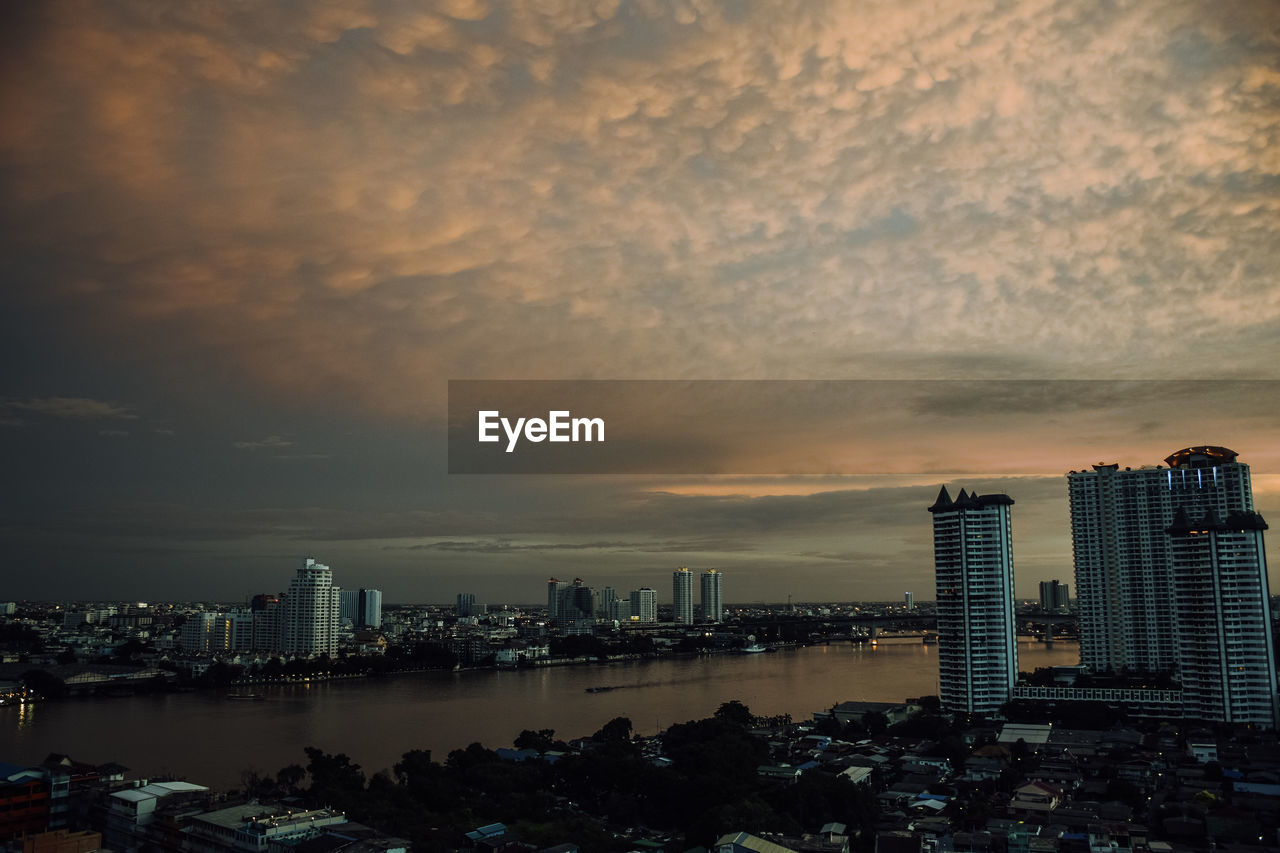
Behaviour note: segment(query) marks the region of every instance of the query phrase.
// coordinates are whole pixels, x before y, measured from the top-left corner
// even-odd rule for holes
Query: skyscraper
[[[471,617],[474,613],[476,602],[475,595],[470,593],[459,593],[456,597],[456,615],[460,618],[464,618]]]
[[[905,610],[910,611],[914,609],[914,602],[913,593],[907,590],[904,594],[904,604]]]
[[[340,623],[358,624],[360,607],[360,591],[356,589],[342,589],[339,593],[339,615]]]
[[[1009,698],[1018,674],[1014,607],[1010,509],[1014,501],[1005,494],[969,495],[962,489],[954,502],[943,486],[935,503],[928,508],[933,520],[936,582],[940,692],[943,709],[955,713],[996,713]]]
[[[723,621],[722,575],[717,569],[708,569],[701,574],[701,603],[702,617],[706,622],[718,623]]]
[[[1198,521],[1181,507],[1167,531],[1170,538],[1170,559],[1175,600],[1179,658],[1186,717],[1228,723],[1247,723],[1274,729],[1280,720],[1277,704],[1277,683],[1263,533],[1267,526],[1259,514],[1252,512],[1233,512],[1221,520],[1211,508]]]
[[[554,578],[548,579],[547,594],[547,608],[548,622],[554,624],[561,616],[562,591],[566,585],[562,582]]]
[[[673,572],[673,620],[674,624],[692,625],[694,620],[692,573],[687,567],[682,567]]]
[[[1042,581],[1039,585],[1041,610],[1047,613],[1064,611],[1068,609],[1069,603],[1069,585],[1060,583],[1057,579],[1049,581]]]
[[[357,625],[369,628],[380,628],[382,619],[382,590],[361,588],[359,592],[359,604]]]
[[[1233,512],[1253,512],[1249,466],[1236,462],[1237,453],[1219,446],[1199,446],[1177,451],[1164,460],[1170,466],[1120,470],[1117,464],[1095,464],[1090,471],[1073,471],[1068,475],[1077,607],[1081,636],[1081,662],[1095,671],[1168,671],[1178,669],[1178,645],[1168,529],[1178,508],[1185,508],[1190,518],[1201,519],[1211,508],[1220,519]]]
[[[339,621],[340,589],[333,586],[330,568],[306,557],[291,582],[285,602],[286,613],[283,651],[294,654],[312,655],[321,654],[335,655],[337,651],[337,640]]]

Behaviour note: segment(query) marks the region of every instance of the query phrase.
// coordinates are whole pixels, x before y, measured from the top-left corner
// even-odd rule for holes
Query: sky
[[[726,602],[933,598],[929,505],[941,484],[1013,495],[1017,592],[1032,597],[1040,579],[1072,580],[1064,473],[1096,463],[1157,464],[1181,446],[1225,444],[1253,466],[1258,510],[1280,520],[1280,452],[1275,433],[1280,322],[1280,14],[1272,2],[1038,0],[894,2],[293,2],[169,4],[53,1],[0,11],[0,385],[2,598],[239,599],[284,588],[303,554],[331,564],[337,584],[383,588],[388,602],[447,601],[465,590],[492,604],[539,601],[548,575],[669,594],[675,566],[722,569]],[[763,406],[736,450],[787,458],[736,474],[458,475],[447,470],[447,382],[472,379],[851,380],[955,382],[935,403],[847,429],[837,416],[798,441]],[[853,446],[875,446],[893,465],[835,465]],[[1141,406],[1107,398],[1115,380],[1139,384]],[[791,465],[799,442],[812,465]]]

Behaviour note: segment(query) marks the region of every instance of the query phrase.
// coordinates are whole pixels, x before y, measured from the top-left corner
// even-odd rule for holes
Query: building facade
[[[1039,583],[1040,603],[1041,610],[1046,613],[1057,612],[1065,612],[1069,606],[1069,585],[1061,583],[1056,579],[1049,581],[1043,581]]]
[[[657,623],[657,604],[656,591],[650,588],[641,588],[630,592],[630,601],[629,616],[630,620],[645,623]]]
[[[1263,532],[1268,527],[1260,515],[1252,512],[1234,512],[1220,519],[1211,508],[1198,520],[1180,508],[1167,532],[1170,538],[1170,559],[1176,607],[1178,647],[1185,708],[1187,718],[1276,728],[1280,715]]]
[[[700,594],[702,620],[713,623],[719,623],[723,621],[724,615],[722,592],[722,575],[717,569],[708,569],[701,574],[701,587]]]
[[[334,586],[331,571],[328,566],[306,557],[291,582],[285,601],[285,623],[283,651],[293,654],[306,655],[327,654],[331,656],[337,654],[340,601],[340,588]]]
[[[1080,620],[1081,662],[1095,671],[1169,672],[1179,668],[1174,589],[1167,531],[1178,509],[1185,509],[1191,518],[1201,518],[1211,509],[1222,519],[1232,512],[1252,512],[1254,507],[1248,466],[1236,461],[1237,453],[1217,445],[1182,449],[1164,459],[1167,465],[1122,470],[1115,464],[1092,466],[1092,471],[1073,471],[1068,475],[1076,592],[1076,611]]]
[[[693,588],[692,580],[694,574],[686,567],[682,567],[673,572],[673,623],[680,625],[692,625],[694,621]]]
[[[996,713],[1010,698],[1018,675],[1010,510],[1013,500],[1005,494],[971,495],[962,490],[953,502],[944,485],[935,503],[928,508],[933,520],[936,583],[940,693],[943,710],[956,713]]]

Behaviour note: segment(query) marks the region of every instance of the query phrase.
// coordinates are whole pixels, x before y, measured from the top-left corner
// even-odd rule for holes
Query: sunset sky
[[[668,601],[675,566],[721,568],[727,602],[934,598],[929,505],[941,484],[1013,495],[1017,592],[1054,577],[1073,584],[1064,473],[1094,463],[1155,464],[1185,445],[1224,444],[1253,466],[1258,510],[1280,523],[1280,12],[1274,2],[1040,0],[913,2],[556,2],[55,2],[6,4],[0,15],[0,332],[1,542],[7,567],[0,598],[231,599],[284,588],[304,553],[331,564],[337,584],[383,588],[389,602],[448,601],[464,590],[491,604],[539,601],[549,574],[627,589],[650,584]],[[449,379],[659,379],[956,380],[956,394],[845,430],[834,417],[804,446],[812,465],[727,475],[469,476],[446,473],[446,388]],[[795,443],[766,415],[745,440],[754,455]],[[1102,405],[1080,383],[1137,382],[1135,398]],[[839,466],[855,446],[878,448],[890,466]],[[1006,386],[959,380],[1036,380]]]

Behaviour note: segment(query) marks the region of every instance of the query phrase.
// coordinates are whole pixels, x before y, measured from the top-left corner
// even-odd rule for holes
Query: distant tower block
[[[722,593],[722,575],[717,569],[708,569],[701,574],[701,598],[702,616],[705,622],[718,623],[723,621],[724,611]]]
[[[682,567],[673,572],[673,620],[676,625],[692,625],[694,621],[692,573],[687,567]]]

